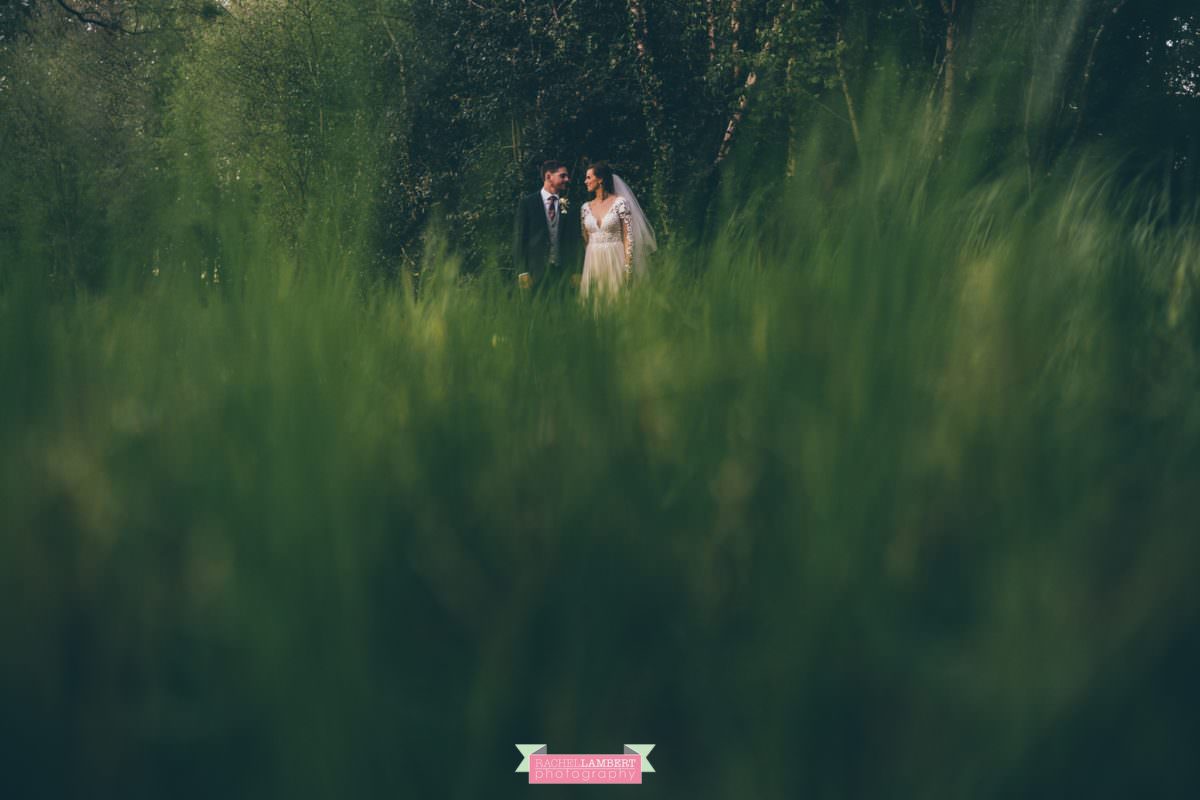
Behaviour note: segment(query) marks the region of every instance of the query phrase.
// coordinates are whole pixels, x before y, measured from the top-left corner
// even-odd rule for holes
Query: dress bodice
[[[600,221],[596,219],[591,210],[590,203],[585,203],[582,210],[581,218],[589,244],[620,244],[624,242],[622,231],[623,226],[628,224],[630,213],[628,207],[623,198],[618,196]]]

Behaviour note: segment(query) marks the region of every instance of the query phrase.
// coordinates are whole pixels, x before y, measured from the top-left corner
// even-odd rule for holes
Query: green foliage
[[[435,0],[242,0],[224,3],[160,0],[110,3],[33,1],[5,5],[0,21],[0,178],[17,189],[0,198],[0,229],[10,242],[35,228],[43,238],[21,246],[51,252],[56,276],[102,286],[112,263],[129,263],[121,250],[142,251],[149,220],[179,199],[171,193],[179,175],[216,176],[209,204],[235,203],[248,185],[252,213],[265,215],[297,247],[310,218],[339,211],[348,242],[375,252],[372,270],[390,276],[415,270],[431,219],[442,219],[471,270],[485,264],[509,230],[514,199],[537,182],[536,165],[551,156],[572,164],[577,184],[588,159],[612,161],[645,199],[664,240],[697,241],[705,235],[726,155],[758,152],[763,175],[794,174],[804,132],[814,124],[834,124],[846,146],[836,160],[862,157],[858,117],[883,112],[925,118],[932,147],[976,129],[963,110],[987,104],[992,160],[1023,159],[1028,188],[1075,158],[1081,145],[1109,144],[1125,159],[1124,180],[1154,171],[1170,184],[1174,211],[1185,210],[1197,172],[1196,16],[1183,0],[1152,4],[958,0],[610,0],[590,4],[516,0],[470,3]],[[865,88],[881,79],[914,87],[915,109],[867,109]]]
[[[198,39],[176,87],[177,137],[193,150],[204,152],[223,191],[241,181],[255,188],[262,211],[278,224],[282,233],[295,241],[302,236],[307,216],[317,204],[360,218],[371,213],[384,130],[380,114],[371,108],[376,96],[379,69],[375,60],[386,51],[386,39],[368,20],[344,14],[334,3],[280,1],[276,2],[235,4],[217,25],[209,26]]]
[[[514,295],[491,274],[463,282],[451,250],[426,248],[419,299],[392,282],[367,283],[370,252],[346,248],[336,215],[316,214],[297,245],[286,244],[254,188],[212,192],[203,170],[224,168],[212,151],[179,177],[155,230],[169,256],[135,280],[62,302],[38,280],[50,255],[27,251],[0,295],[0,584],[15,601],[0,606],[0,734],[13,796],[327,797],[333,795],[524,796],[512,744],[537,739],[560,751],[611,751],[630,738],[659,743],[646,791],[669,797],[957,797],[1177,795],[1196,783],[1192,686],[1197,663],[1194,500],[1200,490],[1200,322],[1195,305],[1196,231],[1143,213],[1105,168],[1084,164],[1029,188],[1021,160],[984,171],[973,134],[945,153],[930,150],[919,113],[899,125],[885,112],[863,114],[863,159],[827,172],[843,143],[814,134],[797,149],[797,178],[730,193],[703,248],[664,250],[646,282],[608,310]],[[184,130],[207,111],[175,103],[172,124]],[[766,155],[730,162],[732,177]]]
[[[1200,318],[1197,309],[1195,18],[1187,4],[741,0],[628,2],[271,0],[205,3],[146,2],[0,5],[0,588],[0,794],[24,797],[516,796],[515,741],[603,753],[630,739],[659,742],[654,791],[669,797],[1171,796],[1197,784],[1192,679],[1199,665],[1193,500],[1200,491]],[[574,165],[606,157],[640,190],[666,242],[647,281],[610,309],[517,296],[498,277],[514,199],[551,155]]]

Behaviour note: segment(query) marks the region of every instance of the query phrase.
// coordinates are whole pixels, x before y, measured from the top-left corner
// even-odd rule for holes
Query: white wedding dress
[[[580,287],[581,296],[587,298],[591,293],[600,296],[617,294],[626,277],[626,266],[633,264],[633,239],[630,226],[631,212],[627,203],[622,197],[616,197],[602,218],[597,220],[587,202],[582,206],[580,218],[586,247]]]

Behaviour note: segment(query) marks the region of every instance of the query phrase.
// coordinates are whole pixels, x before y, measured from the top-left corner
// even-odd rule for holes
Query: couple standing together
[[[655,236],[636,198],[619,176],[604,162],[593,163],[586,171],[585,186],[594,198],[582,206],[577,216],[571,212],[566,193],[570,183],[569,170],[558,161],[547,161],[542,166],[543,185],[540,190],[523,197],[517,207],[514,238],[514,257],[520,288],[543,290],[561,288],[569,277],[578,274],[579,252],[583,246],[583,267],[578,279],[581,296],[614,296],[631,277],[644,274],[647,256],[656,249]]]

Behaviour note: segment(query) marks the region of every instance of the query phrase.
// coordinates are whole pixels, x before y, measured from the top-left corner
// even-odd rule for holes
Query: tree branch
[[[56,0],[57,5],[80,22],[116,33],[131,34],[139,32],[124,27],[119,20],[119,14],[116,20],[107,19],[96,12],[77,8],[63,0]]]

